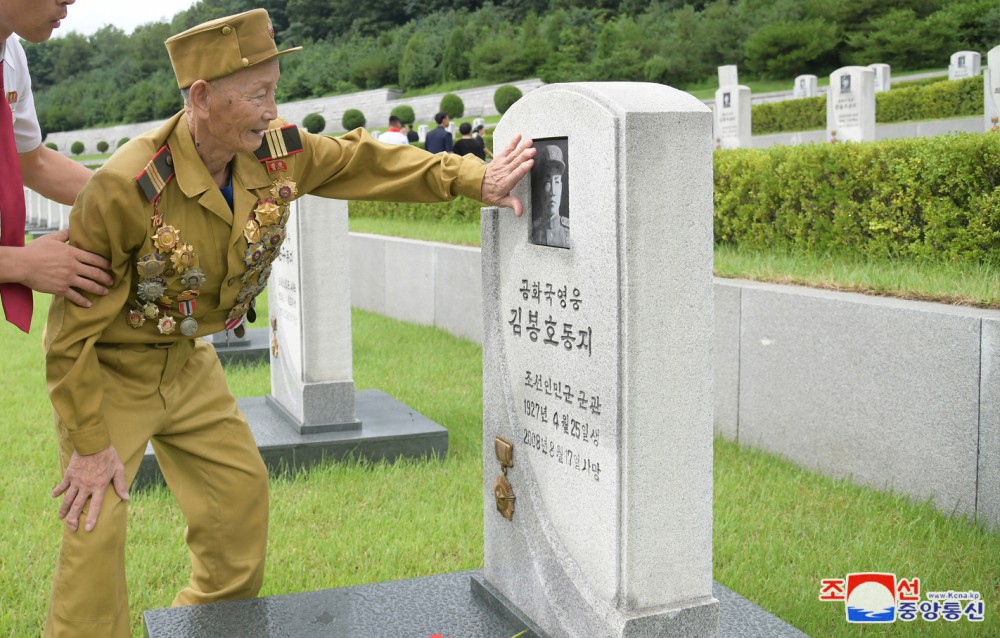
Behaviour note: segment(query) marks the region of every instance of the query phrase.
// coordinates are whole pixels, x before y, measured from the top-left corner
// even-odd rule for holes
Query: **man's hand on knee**
[[[85,529],[89,532],[95,527],[102,505],[105,492],[109,484],[113,484],[115,491],[122,500],[129,500],[125,475],[125,468],[112,445],[102,451],[89,455],[81,455],[74,451],[61,482],[52,492],[53,499],[63,495],[63,501],[59,511],[59,518],[64,520],[74,533],[78,528],[80,515],[88,499],[92,500],[85,521]]]

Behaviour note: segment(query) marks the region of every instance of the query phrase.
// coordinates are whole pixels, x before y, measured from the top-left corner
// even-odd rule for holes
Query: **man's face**
[[[441,124],[442,127],[446,128],[450,125],[450,120],[447,116],[442,119]]]
[[[60,27],[60,21],[66,17],[68,12],[67,7],[76,0],[0,0],[0,35],[5,36],[15,33],[23,39],[36,43],[48,40],[51,36],[54,29]]]
[[[550,215],[558,215],[561,202],[562,190],[562,172],[547,171],[543,185],[548,211]]]
[[[245,69],[214,83],[209,96],[209,111],[206,130],[214,139],[214,143],[225,150],[233,152],[253,152],[260,146],[269,123],[277,117],[275,92],[280,74],[277,59]]]

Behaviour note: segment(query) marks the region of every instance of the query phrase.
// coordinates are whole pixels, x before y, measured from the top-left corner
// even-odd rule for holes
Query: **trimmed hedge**
[[[130,137],[123,137],[118,140],[117,144],[117,148],[120,148],[130,141]]]
[[[310,113],[305,116],[303,120],[303,126],[309,133],[318,134],[324,130],[326,126],[325,118],[320,113]]]
[[[43,145],[51,150],[58,151],[58,145],[53,142],[47,142]]]
[[[408,105],[400,105],[392,108],[390,115],[398,117],[403,125],[407,124],[412,125],[415,120],[415,114],[412,107]]]
[[[716,151],[714,157],[715,201],[714,226],[716,242],[740,244],[760,249],[780,248],[792,251],[919,259],[990,262],[1000,265],[1000,132],[892,140],[870,143],[824,144]],[[443,204],[410,204],[350,201],[350,214],[369,217],[448,221],[478,221],[482,204],[467,198]]]
[[[448,114],[449,118],[453,120],[463,117],[464,113],[464,103],[458,95],[452,93],[448,93],[443,96],[440,102],[439,110]]]
[[[927,81],[913,81],[886,92],[876,94],[876,122],[887,123],[980,115],[983,108],[983,76],[960,80],[950,81],[932,78]],[[826,96],[752,105],[752,127],[754,135],[822,129],[826,128]]]
[[[364,127],[366,123],[366,119],[362,111],[355,109],[348,109],[343,113],[342,120],[342,125],[345,130],[350,131],[360,127]]]
[[[737,243],[756,248],[785,248],[793,251],[843,253],[867,256],[1000,262],[1000,134],[966,134],[865,143],[784,146],[758,150],[728,150],[715,152],[715,241]]]
[[[108,142],[102,140],[97,142],[96,148],[99,153],[106,153],[109,148]]]
[[[82,141],[74,141],[71,146],[70,150],[73,155],[79,155],[83,153],[85,149],[85,147]]]
[[[503,85],[496,90],[493,98],[495,107],[500,114],[505,114],[508,109],[518,100],[523,96],[522,91],[514,85]]]

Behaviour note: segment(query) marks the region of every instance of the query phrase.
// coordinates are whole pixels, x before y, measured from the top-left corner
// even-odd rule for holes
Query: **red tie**
[[[0,246],[23,247],[25,230],[25,205],[21,170],[14,137],[12,113],[7,100],[6,90],[0,91]],[[32,313],[32,294],[30,289],[20,284],[12,283],[0,284],[0,297],[7,320],[25,332],[29,331]],[[3,86],[3,62],[0,60],[0,90]]]

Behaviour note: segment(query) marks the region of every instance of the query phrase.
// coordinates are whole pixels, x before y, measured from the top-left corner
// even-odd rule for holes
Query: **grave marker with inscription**
[[[987,71],[984,75],[985,131],[1000,131],[1000,45],[990,50],[987,57],[988,65]]]
[[[875,72],[874,86],[875,93],[889,91],[891,87],[891,68],[889,64],[871,64],[867,67],[871,69]]]
[[[712,190],[712,114],[694,97],[663,85],[635,83],[550,84],[527,95],[510,108],[495,131],[496,146],[503,148],[517,132],[534,139],[546,158],[555,158],[572,177],[563,196],[573,223],[566,246],[538,241],[533,229],[535,191],[549,188],[534,173],[514,190],[527,209],[521,219],[494,208],[483,209],[485,569],[480,591],[526,616],[549,636],[594,638],[673,635],[695,638],[717,635],[719,607],[712,594]]]
[[[793,89],[793,97],[798,99],[818,96],[818,76],[806,74],[808,75],[801,75],[796,77]]]
[[[978,76],[981,72],[981,56],[978,52],[970,51],[960,51],[953,54],[950,59],[949,72],[948,80],[955,80]]]
[[[719,87],[735,86],[739,85],[738,70],[738,65],[725,65],[718,67],[718,73]]]
[[[719,88],[715,95],[715,125],[716,147],[725,149],[732,148],[750,148],[752,144],[751,103],[751,92],[748,87],[731,85]]]
[[[849,66],[839,69],[830,75],[830,85],[827,95],[827,141],[874,141],[876,137],[875,112],[874,70],[866,67]]]

